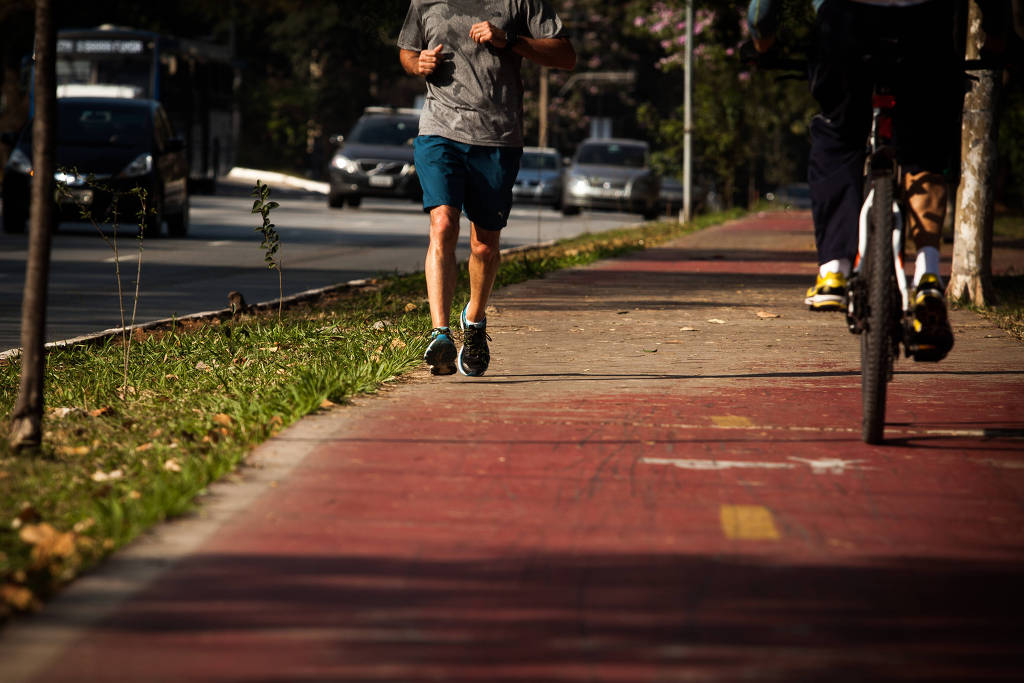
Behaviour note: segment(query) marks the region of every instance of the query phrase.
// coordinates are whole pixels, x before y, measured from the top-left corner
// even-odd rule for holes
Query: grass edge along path
[[[15,613],[36,610],[64,585],[155,523],[190,511],[208,484],[235,470],[252,448],[303,416],[377,388],[420,365],[430,325],[423,273],[382,278],[371,290],[330,295],[290,306],[280,321],[269,311],[227,320],[184,321],[159,329],[135,330],[127,389],[121,367],[121,343],[118,338],[51,349],[48,355],[43,450],[35,454],[12,452],[4,438],[0,444],[0,624]],[[744,214],[738,210],[699,217],[694,223],[657,222],[559,241],[553,246],[511,254],[501,264],[495,288],[652,246]],[[0,412],[8,416],[16,398],[20,365],[18,357],[0,361]],[[462,263],[455,302],[457,308],[468,298],[468,279]],[[0,420],[4,435],[9,429],[9,417]]]

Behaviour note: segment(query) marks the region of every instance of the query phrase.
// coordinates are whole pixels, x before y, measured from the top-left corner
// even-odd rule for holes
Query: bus
[[[184,138],[189,166],[189,185],[199,192],[214,192],[217,177],[225,174],[234,166],[240,122],[236,96],[240,83],[240,73],[229,47],[201,41],[178,38],[130,28],[104,25],[91,29],[64,29],[57,33],[57,96],[100,96],[154,99],[162,103],[177,133]]]

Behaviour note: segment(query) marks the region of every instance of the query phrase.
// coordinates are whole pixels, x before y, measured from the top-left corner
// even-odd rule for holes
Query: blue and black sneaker
[[[431,333],[431,339],[424,354],[424,361],[431,366],[431,374],[438,375],[450,375],[456,372],[455,364],[457,352],[449,327],[439,327],[433,329]]]
[[[464,308],[461,314],[460,318],[464,339],[464,344],[458,355],[458,368],[462,375],[477,377],[482,376],[486,371],[489,365],[489,350],[487,342],[491,339],[486,331],[486,319],[477,323],[468,324]]]

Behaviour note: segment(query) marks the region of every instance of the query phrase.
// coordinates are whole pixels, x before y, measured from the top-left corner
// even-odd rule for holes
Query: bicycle
[[[883,87],[877,87],[872,99],[872,116],[864,178],[865,198],[860,212],[858,250],[849,284],[847,322],[850,332],[861,336],[862,438],[866,443],[877,444],[883,441],[888,382],[892,381],[894,365],[901,343],[908,358],[918,350],[913,342],[913,314],[903,261],[905,241],[905,199],[902,195],[902,174],[892,143],[895,96]]]
[[[888,383],[892,380],[894,364],[902,346],[907,358],[920,351],[914,340],[914,314],[904,266],[906,199],[903,192],[902,173],[893,140],[896,97],[882,79],[876,78],[872,101],[872,119],[866,143],[866,158],[864,166],[864,197],[859,218],[858,249],[849,283],[846,316],[848,329],[861,337],[862,440],[870,444],[877,444],[883,441]],[[752,47],[745,52],[749,60],[752,54],[762,68],[793,73],[806,72],[807,60],[753,54]],[[864,66],[877,74],[883,73],[884,56],[866,59]]]

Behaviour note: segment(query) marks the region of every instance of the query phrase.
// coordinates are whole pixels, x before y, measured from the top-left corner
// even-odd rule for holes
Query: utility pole
[[[688,223],[692,217],[692,78],[693,56],[693,5],[692,0],[687,0],[686,8],[685,50],[684,73],[684,129],[683,152],[683,197],[679,215],[679,222]]]
[[[546,147],[548,138],[548,102],[549,68],[542,66],[540,70],[539,101],[538,124],[539,128],[538,135],[538,147]]]

